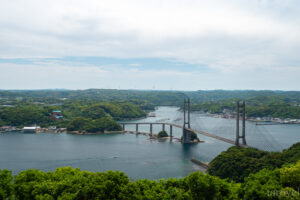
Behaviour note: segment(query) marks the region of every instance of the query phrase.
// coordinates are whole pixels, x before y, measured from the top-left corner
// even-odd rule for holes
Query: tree
[[[280,171],[278,169],[274,170],[273,170],[264,169],[259,172],[255,174],[250,174],[250,176],[245,178],[245,182],[243,186],[243,199],[247,200],[249,199],[253,200],[270,199],[277,199],[278,197],[276,193],[282,189],[283,188],[281,184],[279,179],[280,175]]]
[[[158,138],[168,137],[168,135],[166,131],[160,131],[158,134]]]
[[[140,179],[135,181],[129,179],[127,175],[122,172],[117,171],[97,172],[82,171],[78,168],[64,167],[58,168],[53,172],[45,172],[31,169],[18,173],[13,180],[10,170],[0,170],[0,199],[22,199],[26,200],[33,199],[46,199],[50,200],[57,199],[119,199],[123,200],[128,199],[180,199],[184,200],[189,199],[198,199],[202,200],[219,199],[234,199],[256,200],[267,199],[294,200],[300,199],[298,191],[300,176],[299,178],[300,160],[295,164],[289,164],[279,169],[263,169],[256,173],[252,173],[244,179],[244,183],[238,183],[200,172],[194,172],[186,177],[177,179],[176,178],[157,180]],[[265,153],[252,150],[244,152],[245,155],[258,158]]]
[[[0,170],[0,199],[6,199],[12,195],[13,189],[13,184],[12,182],[13,178],[11,172],[12,171],[6,170]]]
[[[300,160],[294,165],[293,165],[286,167],[280,169],[280,180],[282,184],[286,187],[290,187],[297,191],[300,187]]]
[[[245,177],[249,176],[250,173],[254,173],[258,172],[262,169],[266,168],[271,170],[277,168],[279,168],[286,163],[294,163],[300,160],[300,142],[293,145],[293,146],[288,149],[283,151],[282,153],[278,152],[269,152],[263,151],[253,148],[243,148],[234,146],[223,152],[213,159],[210,163],[208,171],[209,174],[217,176],[221,178],[229,178],[232,180],[239,182],[243,182]]]
[[[70,131],[82,131],[88,129],[90,126],[90,120],[86,118],[82,117],[78,117],[73,119],[68,123],[67,128]]]
[[[190,131],[191,137],[192,142],[194,140],[200,141],[199,140],[199,139],[196,133],[192,131]]]
[[[96,119],[103,117],[105,117],[107,114],[102,107],[96,104],[95,105],[89,106],[88,107],[84,109],[82,113],[83,117],[87,118]]]

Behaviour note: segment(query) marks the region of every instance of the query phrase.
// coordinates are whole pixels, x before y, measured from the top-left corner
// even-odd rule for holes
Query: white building
[[[24,127],[23,130],[24,133],[37,133],[39,129],[39,127]]]

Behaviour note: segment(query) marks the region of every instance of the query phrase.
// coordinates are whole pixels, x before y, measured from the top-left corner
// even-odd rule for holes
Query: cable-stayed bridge
[[[237,102],[237,108],[236,115],[235,119],[228,119],[218,118],[216,121],[215,119],[212,127],[210,122],[209,124],[198,115],[196,115],[190,112],[190,99],[184,100],[183,112],[176,112],[175,116],[173,121],[145,122],[128,122],[120,123],[124,131],[128,131],[127,126],[135,126],[135,130],[131,130],[131,132],[148,134],[148,135],[152,136],[154,126],[161,126],[160,130],[166,130],[170,134],[170,139],[175,138],[173,133],[175,128],[180,130],[181,134],[181,138],[180,138],[183,143],[188,143],[192,142],[190,138],[190,133],[193,132],[210,138],[227,143],[231,145],[235,145],[246,148],[250,146],[258,148],[269,151],[277,151],[281,149],[279,144],[272,136],[267,130],[264,126],[257,126],[252,123],[246,122],[245,117],[245,111],[246,109],[245,102],[241,103]],[[140,131],[141,126],[145,127],[146,126],[149,128],[147,133]],[[206,126],[210,125],[210,127]]]

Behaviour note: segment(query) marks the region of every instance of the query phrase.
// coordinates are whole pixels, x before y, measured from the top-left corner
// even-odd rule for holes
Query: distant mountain
[[[0,98],[4,98],[13,99],[22,97],[23,98],[29,98],[33,99],[38,98],[41,100],[41,98],[52,98],[56,99],[60,98],[75,99],[92,99],[102,101],[114,101],[137,100],[145,100],[150,102],[156,105],[168,105],[181,106],[184,98],[191,98],[192,103],[197,103],[209,101],[213,101],[224,100],[233,98],[238,99],[246,99],[254,97],[261,97],[266,96],[270,97],[279,95],[286,98],[298,100],[300,99],[300,91],[279,91],[263,90],[259,91],[255,90],[209,90],[187,91],[181,91],[137,90],[127,90],[105,89],[96,89],[78,90],[56,89],[48,89],[46,90],[0,90]]]

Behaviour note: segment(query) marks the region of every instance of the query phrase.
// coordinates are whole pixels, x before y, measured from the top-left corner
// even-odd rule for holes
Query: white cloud
[[[289,90],[298,90],[298,83],[300,68],[293,68],[286,70],[279,68],[275,70],[263,69],[255,69],[237,70],[230,73],[223,71],[195,72],[196,71],[184,72],[179,72],[175,70],[156,70],[135,68],[127,70],[118,65],[102,66],[71,66],[59,63],[53,64],[28,65],[10,64],[1,63],[0,66],[0,84],[2,89],[32,89],[55,88],[77,89],[96,88],[123,89],[150,89],[154,88],[167,90],[171,89],[182,90],[215,89],[268,89]]]
[[[0,58],[39,57],[86,56],[131,57],[129,58],[146,57],[171,58],[190,63],[203,64],[222,73],[232,76],[236,73],[244,73],[259,69],[288,71],[287,73],[298,73],[300,65],[299,53],[300,49],[300,3],[296,0],[253,0],[249,1],[239,0],[212,0],[208,1],[200,0],[100,0],[89,0],[83,1],[71,0],[0,0]],[[279,78],[277,73],[273,73],[274,79]]]

